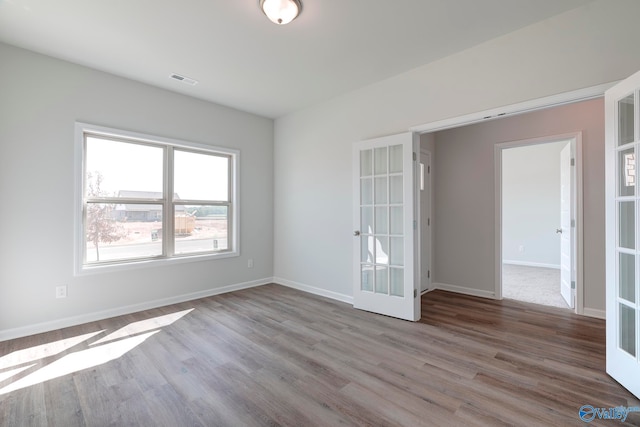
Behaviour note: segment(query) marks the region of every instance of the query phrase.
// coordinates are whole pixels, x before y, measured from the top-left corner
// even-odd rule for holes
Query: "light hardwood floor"
[[[0,426],[268,426],[357,425],[390,426],[431,426],[483,425],[560,426],[583,425],[577,410],[587,404],[597,407],[640,406],[640,402],[605,374],[605,321],[575,315],[563,310],[509,301],[495,301],[436,291],[422,297],[423,320],[412,323],[352,309],[349,305],[272,284],[10,341],[0,342],[0,394]],[[590,425],[640,425],[640,413],[630,414],[627,422],[594,420]],[[6,379],[2,378],[23,367],[29,368]],[[34,384],[6,392],[22,384]]]

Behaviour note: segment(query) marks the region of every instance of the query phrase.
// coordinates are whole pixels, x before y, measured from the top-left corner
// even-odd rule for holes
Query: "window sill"
[[[238,251],[227,252],[212,254],[197,255],[168,258],[144,259],[137,261],[124,262],[111,264],[104,264],[82,265],[76,266],[75,272],[75,276],[83,276],[97,274],[152,268],[176,265],[188,263],[208,261],[230,258],[240,256]]]

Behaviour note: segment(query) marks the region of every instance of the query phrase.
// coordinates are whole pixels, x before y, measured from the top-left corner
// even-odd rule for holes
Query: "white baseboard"
[[[273,283],[343,302],[353,305],[353,296],[326,290],[278,277],[271,277],[247,282],[229,285],[197,292],[170,297],[122,307],[74,316],[17,328],[0,330],[0,342],[77,325],[123,315],[212,296],[229,292],[260,286]],[[441,283],[432,283],[426,293],[438,289],[473,296],[491,299],[495,299],[494,292]],[[602,319],[606,318],[606,311],[597,309],[585,308],[582,313],[586,316]]]
[[[350,304],[353,304],[353,297],[350,295],[343,294],[303,284],[297,282],[282,278],[274,277],[273,282],[277,284],[321,296],[336,300]]]
[[[432,286],[436,289],[438,289],[458,293],[467,295],[474,296],[491,299],[496,299],[495,292],[491,291],[481,290],[473,288],[469,288],[460,286],[441,283],[432,283]]]
[[[27,326],[10,329],[0,330],[0,342],[3,341],[27,336],[86,323],[160,307],[189,301],[238,290],[250,288],[268,284],[274,282],[272,277],[242,283],[234,284],[176,296],[106,310],[69,317]]]
[[[524,261],[512,260],[503,260],[503,264],[516,265],[522,266],[537,267],[549,268],[556,269],[560,269],[561,267],[560,265],[556,264],[552,264],[540,263]]]
[[[606,311],[597,309],[587,308],[585,307],[582,314],[585,316],[601,319],[606,319]]]
[[[475,296],[492,299],[496,299],[494,292],[487,291],[470,288],[463,287],[459,286],[440,283],[432,283],[433,288],[468,295]],[[595,318],[602,319],[606,319],[606,311],[597,309],[587,308],[585,307],[583,310],[582,315]]]

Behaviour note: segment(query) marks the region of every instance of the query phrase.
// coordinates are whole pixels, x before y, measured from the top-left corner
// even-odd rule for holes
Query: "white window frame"
[[[74,192],[75,196],[74,213],[74,271],[76,275],[90,274],[190,262],[228,258],[239,256],[240,252],[239,243],[240,214],[239,203],[239,174],[240,154],[238,150],[139,133],[89,124],[80,122],[75,122],[75,179]],[[171,148],[167,152],[173,153],[173,149],[230,157],[229,186],[229,202],[230,210],[228,226],[230,228],[228,241],[229,249],[224,251],[186,254],[174,254],[174,239],[163,239],[163,255],[150,258],[141,258],[120,260],[91,264],[85,263],[85,253],[86,249],[84,211],[85,207],[85,135],[92,135],[126,142],[143,144],[166,148]],[[176,204],[190,204],[183,200],[174,203],[166,194],[164,200],[154,202],[163,205],[165,212],[170,212]],[[173,164],[165,159],[164,171],[170,175],[165,177],[165,187],[171,176]],[[163,230],[173,226],[173,215],[163,215]],[[173,188],[167,194],[173,194]]]

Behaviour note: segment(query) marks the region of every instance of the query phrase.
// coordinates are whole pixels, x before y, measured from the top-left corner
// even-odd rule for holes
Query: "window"
[[[76,129],[79,183],[77,191],[78,205],[77,272],[101,270],[117,266],[148,265],[150,261],[170,262],[232,256],[237,255],[237,165],[239,155],[237,151],[121,131],[78,123]]]

